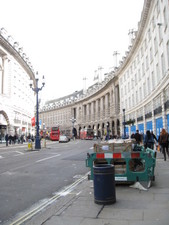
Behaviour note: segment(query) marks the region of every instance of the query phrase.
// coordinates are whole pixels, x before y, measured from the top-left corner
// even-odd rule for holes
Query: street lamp
[[[69,120],[72,121],[72,136],[74,137],[74,124],[76,121],[76,120],[73,116],[72,119]],[[73,138],[73,139],[74,139],[75,138]]]
[[[39,132],[39,113],[38,109],[39,105],[38,100],[38,92],[41,91],[45,84],[44,77],[43,75],[42,80],[42,84],[41,88],[38,87],[38,83],[39,79],[38,76],[38,72],[36,72],[36,76],[35,78],[36,84],[34,88],[32,87],[33,85],[31,81],[30,86],[30,87],[36,94],[36,130],[35,145],[35,149],[41,149],[40,137]]]
[[[107,129],[107,135],[106,140],[109,140],[109,133],[110,131],[109,126],[109,122],[106,123]]]
[[[123,109],[123,119],[124,133],[124,137],[123,137],[125,140],[126,136],[126,130],[125,123],[126,125],[125,118],[125,109]]]

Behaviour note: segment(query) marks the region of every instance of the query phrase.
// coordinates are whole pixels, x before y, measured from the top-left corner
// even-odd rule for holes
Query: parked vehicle
[[[69,142],[69,138],[65,135],[60,135],[59,139],[59,143],[65,143]]]

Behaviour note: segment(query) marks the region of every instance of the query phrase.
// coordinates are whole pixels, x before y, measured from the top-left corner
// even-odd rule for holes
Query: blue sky
[[[45,99],[58,98],[83,88],[83,78],[86,77],[86,86],[92,85],[95,72],[100,65],[104,68],[102,74],[110,71],[114,64],[113,52],[116,51],[120,52],[119,59],[123,56],[129,45],[129,37],[128,35],[129,29],[137,29],[143,6],[144,0],[70,0],[6,0],[0,0],[1,7],[0,22],[0,27],[4,27],[13,38],[23,47],[24,51],[29,58],[35,70],[39,72],[39,76],[45,75],[46,81],[46,86],[41,96]]]

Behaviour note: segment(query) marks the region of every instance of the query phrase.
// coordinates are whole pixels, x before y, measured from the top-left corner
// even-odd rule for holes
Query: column
[[[91,121],[93,122],[95,120],[94,117],[94,102],[91,102]]]
[[[101,118],[103,118],[103,97],[101,97],[100,102],[100,108]]]
[[[98,111],[98,100],[97,98],[95,106],[95,111],[96,119],[98,122],[99,118],[98,114],[99,116]]]

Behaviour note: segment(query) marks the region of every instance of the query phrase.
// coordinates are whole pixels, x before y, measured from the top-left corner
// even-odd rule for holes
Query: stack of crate
[[[128,152],[132,151],[134,142],[132,139],[130,140],[121,141],[117,140],[119,141],[114,140],[113,142],[101,142],[96,144],[95,142],[94,146],[94,151],[95,153],[112,152],[116,153],[121,152]]]
[[[106,153],[108,152],[113,153],[130,152],[133,150],[134,140],[132,139],[128,139],[130,140],[113,140],[109,142],[102,142],[95,144],[94,145],[94,152],[97,153]],[[118,174],[124,174],[126,171],[126,163],[125,159],[112,159],[111,162],[115,167],[115,173]],[[95,164],[102,164],[106,163],[106,160],[102,159],[97,159],[95,162]]]

